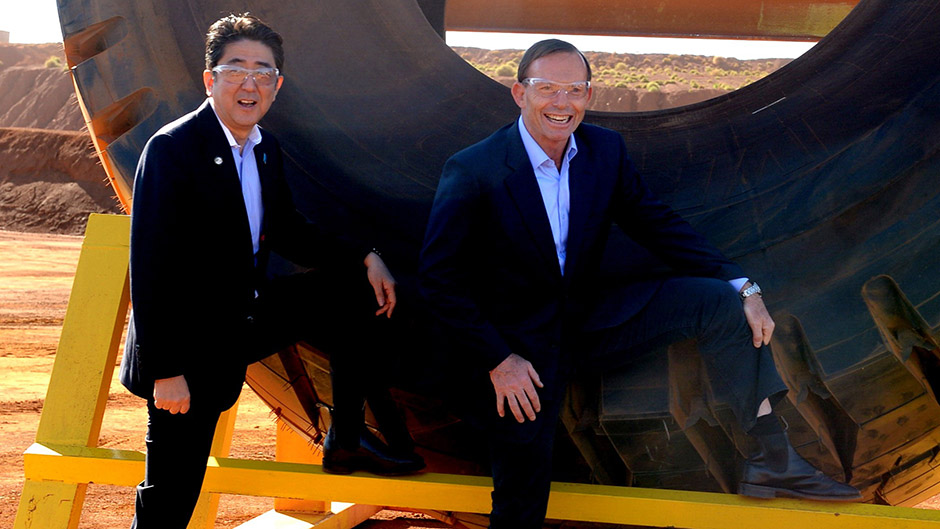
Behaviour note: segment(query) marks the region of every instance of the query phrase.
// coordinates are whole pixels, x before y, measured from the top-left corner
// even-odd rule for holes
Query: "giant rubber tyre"
[[[940,44],[940,4],[932,0],[862,0],[843,22],[812,50],[777,72],[739,91],[694,106],[641,114],[590,114],[587,120],[622,132],[639,168],[655,191],[761,282],[779,326],[773,346],[775,360],[791,390],[781,409],[800,452],[831,474],[849,479],[873,502],[911,505],[940,490],[935,458],[940,451],[940,406],[936,400],[940,349],[932,336],[940,321],[940,186],[940,71],[934,65]],[[120,197],[129,201],[133,169],[145,141],[159,126],[194,108],[204,96],[201,82],[203,33],[220,12],[247,9],[268,21],[286,37],[286,85],[263,125],[277,134],[287,154],[289,178],[302,210],[316,221],[381,241],[404,284],[409,284],[439,172],[447,157],[511,120],[518,113],[506,88],[484,77],[447,48],[414,0],[380,0],[353,2],[179,0],[59,0],[59,8],[68,59],[96,143]],[[637,369],[575,384],[564,417],[562,474],[608,483],[731,491],[735,488],[734,447],[739,436],[721,404],[711,402],[689,349],[681,344]],[[314,437],[330,387],[323,358],[311,349],[288,350],[250,369],[249,383],[287,420]],[[419,394],[400,392],[417,436],[439,469],[474,468],[473,443],[464,443],[460,424]],[[615,232],[606,271],[617,281],[617,255],[630,244]]]

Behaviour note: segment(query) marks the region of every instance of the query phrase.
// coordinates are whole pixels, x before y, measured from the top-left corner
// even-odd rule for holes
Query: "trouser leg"
[[[739,297],[726,281],[701,278],[677,278],[665,282],[646,307],[634,317],[617,327],[590,333],[584,341],[589,367],[596,370],[622,366],[658,347],[689,338],[695,339],[716,397],[729,405],[745,431],[753,428],[759,403],[767,397],[774,403],[785,394],[786,388],[776,371],[768,347],[754,348],[752,341],[752,333],[744,315]]]
[[[301,339],[329,354],[332,380],[332,414],[334,435],[340,445],[349,448],[358,446],[360,431],[364,422],[364,402],[372,393],[377,399],[386,396],[393,369],[388,369],[389,359],[384,357],[383,339],[389,334],[386,316],[375,316],[377,306],[374,293],[362,269],[351,272],[314,272],[277,279],[267,288],[259,303],[262,314],[260,328],[269,342],[266,348],[273,352]],[[387,402],[379,402],[381,412],[377,417],[383,430],[399,433],[405,429],[398,413],[391,413]]]
[[[550,492],[553,442],[556,429],[558,410],[554,406],[549,410],[543,410],[542,424],[532,439],[521,442],[499,436],[490,436],[489,445],[494,486],[490,524],[490,529],[540,529],[544,521]],[[515,420],[509,416],[505,420]]]
[[[148,403],[149,420],[146,442],[147,449],[144,480],[136,489],[136,513],[131,529],[185,529],[191,517],[201,490],[213,436],[221,412],[192,409],[186,414],[174,414],[155,408],[151,399]]]

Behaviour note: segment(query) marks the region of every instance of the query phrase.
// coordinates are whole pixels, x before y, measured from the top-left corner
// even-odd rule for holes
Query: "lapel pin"
[[[214,158],[214,163],[217,165],[222,165],[223,161],[222,157],[218,157],[218,156]]]
[[[261,154],[263,155],[262,156],[263,164],[266,164],[266,160],[267,156],[266,157],[266,152]]]

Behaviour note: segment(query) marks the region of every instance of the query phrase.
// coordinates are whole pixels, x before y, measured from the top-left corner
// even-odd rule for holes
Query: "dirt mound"
[[[84,129],[84,122],[67,68],[62,43],[46,44],[0,44],[0,127],[18,127],[76,131]]]
[[[0,229],[17,231],[74,234],[83,233],[89,212],[118,213],[120,209],[87,133],[30,129],[0,128]]]
[[[54,56],[58,58],[63,66],[66,62],[62,43],[37,44],[14,44],[4,43],[0,45],[0,71],[6,68],[18,66],[42,66],[47,59]]]
[[[0,70],[0,127],[19,127],[77,131],[85,128],[84,120],[79,108],[70,74],[61,67],[52,68],[29,66],[18,66]]]

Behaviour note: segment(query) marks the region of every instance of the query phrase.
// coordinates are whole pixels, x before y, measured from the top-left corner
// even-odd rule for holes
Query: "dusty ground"
[[[23,483],[23,452],[33,442],[41,411],[81,244],[81,237],[0,231],[0,373],[4,374],[0,382],[0,527],[12,527]],[[113,448],[143,450],[146,413],[141,401],[124,390],[114,376],[98,446]],[[232,446],[232,458],[274,459],[276,424],[268,408],[247,388],[242,394]],[[112,529],[128,526],[133,514],[133,489],[99,485],[91,485],[86,496],[80,529]],[[272,508],[273,499],[222,495],[216,528],[232,528]],[[446,527],[439,522],[417,515],[392,511],[383,511],[359,527],[391,529]]]

